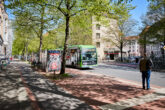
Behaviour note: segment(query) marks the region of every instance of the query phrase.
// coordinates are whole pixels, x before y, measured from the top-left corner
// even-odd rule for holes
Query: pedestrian
[[[153,64],[151,59],[147,58],[146,54],[144,54],[142,59],[140,60],[139,67],[140,67],[140,71],[142,74],[142,86],[144,90],[146,88],[145,85],[145,80],[147,84],[147,89],[148,91],[150,88],[150,81],[151,71],[151,67]]]

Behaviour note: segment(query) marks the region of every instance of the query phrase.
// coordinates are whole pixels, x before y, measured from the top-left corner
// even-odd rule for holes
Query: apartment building
[[[144,36],[147,40],[147,42],[155,42],[153,43],[146,43],[146,47],[144,44],[140,45],[140,54],[143,55],[145,51],[145,54],[146,52],[147,56],[151,56],[151,54],[154,54],[155,57],[160,57],[165,54],[164,51],[163,47],[165,43],[164,43],[163,39],[162,41],[159,41],[155,38],[157,37],[150,38],[150,36],[159,36],[158,39],[161,35],[162,40],[163,38],[163,33],[161,33],[161,30],[164,30],[159,27],[164,23],[160,23],[162,22],[160,21],[156,23],[151,26],[146,26],[143,30],[140,35],[140,37],[144,38]],[[164,18],[163,20],[165,20]]]
[[[8,16],[4,7],[4,0],[0,0],[0,57],[11,57],[12,53],[12,48],[13,36],[12,27],[11,29],[12,25],[11,27],[11,21],[9,21]]]
[[[125,46],[124,45],[124,50],[127,52],[127,56],[131,57],[132,56],[140,56],[140,46],[138,42],[139,38],[139,36],[129,36],[125,37],[126,42],[127,42]]]
[[[117,35],[116,31],[118,28],[117,21],[114,19],[110,19],[102,18],[105,20],[101,20],[99,21],[95,19],[97,18],[93,17],[92,18],[92,39],[93,45],[95,45],[97,49],[98,55],[98,60],[100,61],[109,59],[107,60],[113,60],[119,57],[120,55],[120,50],[110,41],[113,40],[118,36]],[[106,22],[101,22],[104,21]]]

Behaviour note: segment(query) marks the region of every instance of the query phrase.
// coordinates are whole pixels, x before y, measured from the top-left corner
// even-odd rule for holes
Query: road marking
[[[165,88],[160,88],[162,89],[157,90],[153,93],[142,96],[137,97],[139,98],[134,98],[121,101],[117,102],[113,104],[109,104],[101,106],[99,107],[103,110],[121,110],[131,107],[143,104],[149,102],[157,100],[161,98],[165,98]]]

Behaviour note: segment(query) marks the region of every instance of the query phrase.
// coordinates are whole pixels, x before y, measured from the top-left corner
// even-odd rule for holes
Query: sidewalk
[[[18,71],[15,65],[9,65],[8,64],[7,69],[2,69],[4,70],[0,71],[0,110],[32,110],[31,103],[31,102],[28,98],[28,96],[26,92],[26,89],[23,84],[20,77],[19,70]]]
[[[91,106],[96,110],[147,110],[164,110],[165,108],[164,101],[165,103],[165,88],[155,87],[152,86],[152,90],[145,90],[141,89],[141,84],[138,84],[138,83],[111,77],[109,77],[88,72],[83,72],[79,70],[69,68],[67,71],[69,73],[76,76],[73,78],[71,78],[63,80],[54,81],[58,86],[62,87],[67,91],[80,99],[84,101]]]
[[[38,104],[35,106],[37,106],[35,110],[92,110],[92,108],[82,101],[81,101],[76,97],[63,90],[61,87],[59,87],[53,82],[37,72],[33,72],[29,64],[21,66],[21,75],[23,79],[23,81],[27,86],[31,92],[30,91],[29,97],[34,97],[30,99]]]
[[[44,76],[46,74],[43,72],[33,72],[29,64],[19,62],[19,63],[12,64],[10,68],[7,73],[0,73],[0,94],[2,94],[0,97],[0,110],[93,110],[91,109],[100,110],[164,110],[165,108],[164,101],[165,103],[165,88],[157,87],[151,85],[152,89],[150,91],[141,89],[141,84],[134,82],[122,79],[107,76],[75,69],[67,68],[66,72],[72,75],[74,77],[61,80],[51,80]]]
[[[29,64],[22,62],[15,62],[8,66],[7,70],[0,73],[0,110],[93,110],[91,107],[82,101],[81,101],[76,97],[63,90],[63,89],[57,86],[56,85],[56,84],[52,82],[42,75],[37,73],[38,72],[33,72]]]

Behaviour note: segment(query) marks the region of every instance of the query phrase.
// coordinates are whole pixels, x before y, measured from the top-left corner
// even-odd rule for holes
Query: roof
[[[139,38],[139,36],[128,36],[123,39],[127,40],[138,40]]]
[[[146,26],[142,31],[139,36],[141,36],[147,33],[148,31],[151,27],[152,26]]]

